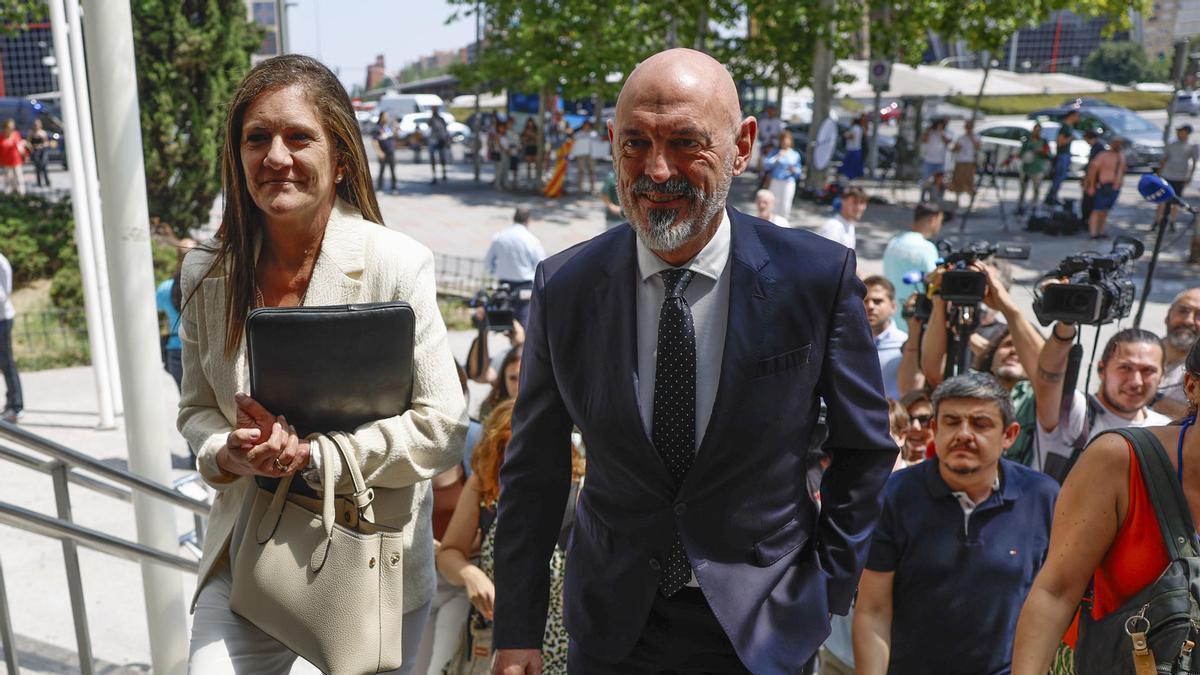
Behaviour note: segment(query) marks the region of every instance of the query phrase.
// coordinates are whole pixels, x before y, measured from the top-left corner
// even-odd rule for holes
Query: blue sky
[[[450,25],[444,23],[454,10],[445,0],[287,0],[291,51],[316,57],[336,72],[347,87],[364,84],[366,69],[378,53],[384,55],[387,68],[391,72],[416,59],[440,49],[455,49],[465,46],[474,40],[474,23],[471,16]]]

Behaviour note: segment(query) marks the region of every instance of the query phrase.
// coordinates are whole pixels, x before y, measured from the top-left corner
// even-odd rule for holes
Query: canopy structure
[[[915,97],[939,97],[977,94],[984,77],[983,69],[966,69],[929,65],[910,66],[903,64],[893,64],[888,89],[881,94],[886,98]],[[1060,94],[1078,94],[1111,91],[1128,91],[1128,87],[1113,85],[1098,80],[1062,73],[1019,73],[993,68],[988,75],[983,95]],[[868,83],[869,62],[865,60],[843,60],[838,62],[834,72],[854,77],[854,82],[836,84],[836,96],[858,99],[868,99],[874,97],[874,90]]]

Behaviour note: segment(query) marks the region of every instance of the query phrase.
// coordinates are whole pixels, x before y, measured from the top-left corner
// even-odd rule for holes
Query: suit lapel
[[[359,301],[361,290],[360,278],[364,264],[364,242],[355,222],[359,215],[352,207],[339,199],[331,213],[304,300],[305,306],[315,306],[349,304]]]
[[[743,214],[729,207],[731,230],[730,288],[727,327],[717,392],[709,422],[692,466],[680,490],[681,495],[702,471],[704,467],[718,460],[720,455],[737,449],[724,442],[727,429],[745,397],[743,393],[751,378],[756,361],[760,358],[761,337],[769,325],[773,308],[774,280],[767,267],[770,259],[753,226]]]
[[[670,476],[661,456],[646,433],[640,405],[637,344],[637,298],[639,278],[635,246],[636,236],[630,228],[627,233],[621,236],[613,254],[606,262],[603,271],[606,278],[594,288],[595,306],[599,315],[614,317],[610,330],[598,331],[592,336],[601,343],[596,353],[604,355],[602,367],[613,375],[614,403],[618,408],[619,418],[632,420],[628,433],[641,450],[655,457],[653,466],[657,467],[665,480],[670,481]]]

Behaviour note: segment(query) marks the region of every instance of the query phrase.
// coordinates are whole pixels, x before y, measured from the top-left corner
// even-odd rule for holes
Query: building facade
[[[287,53],[288,49],[286,38],[285,4],[284,0],[246,0],[248,16],[251,20],[263,29],[263,36],[261,44],[251,58],[252,64],[256,64],[266,59]]]
[[[48,23],[29,24],[27,29],[8,36],[0,35],[0,96],[32,97],[57,91],[53,42]]]

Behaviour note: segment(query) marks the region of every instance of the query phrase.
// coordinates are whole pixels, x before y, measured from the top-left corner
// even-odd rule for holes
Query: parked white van
[[[428,112],[435,106],[439,106],[444,113],[445,104],[439,96],[431,94],[408,94],[388,93],[381,97],[374,111],[376,120],[380,112],[387,112],[393,120],[397,120],[409,114],[420,112]]]

